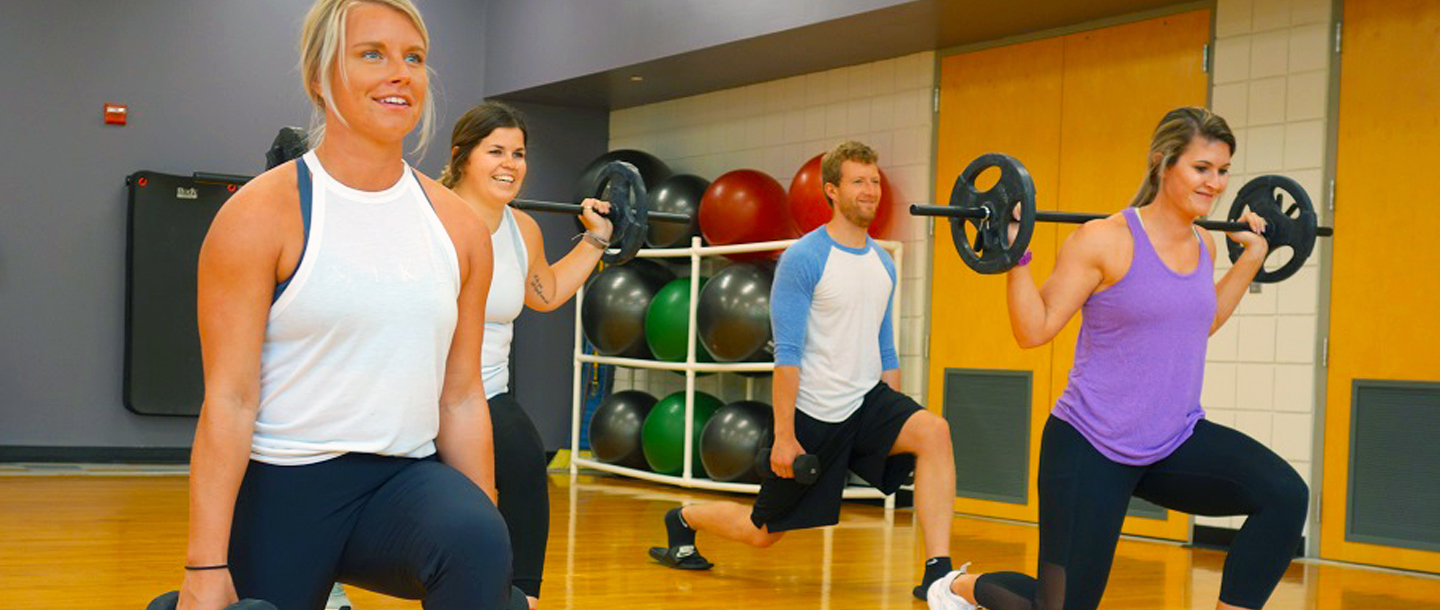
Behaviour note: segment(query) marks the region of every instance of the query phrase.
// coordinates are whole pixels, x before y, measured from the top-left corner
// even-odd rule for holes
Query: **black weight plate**
[[[1275,269],[1262,268],[1253,280],[1260,283],[1275,283],[1288,278],[1298,271],[1312,253],[1317,233],[1317,217],[1309,196],[1297,181],[1281,175],[1264,175],[1247,182],[1238,193],[1226,218],[1237,222],[1247,209],[1254,212],[1267,222],[1265,237],[1269,246],[1267,258],[1274,255],[1279,248],[1287,247],[1292,250],[1290,260]],[[1233,263],[1244,253],[1244,246],[1227,239],[1228,256]]]
[[[1034,230],[1036,208],[1034,183],[1026,169],[1016,158],[1000,153],[989,153],[980,156],[969,164],[957,179],[951,192],[950,205],[965,208],[982,208],[988,212],[984,218],[950,218],[953,242],[960,257],[971,269],[983,274],[1003,273],[1014,267],[1027,249]],[[986,191],[979,191],[974,183],[983,172],[992,167],[1000,168],[1001,175],[996,184]],[[1013,243],[1008,241],[1008,228],[1011,212],[1015,205],[1021,206],[1020,228]],[[976,231],[973,244],[967,233],[966,223]]]
[[[648,196],[645,184],[638,169],[632,164],[622,161],[611,161],[601,170],[600,183],[606,185],[603,199],[611,205],[609,217],[613,225],[610,246],[601,258],[608,263],[621,264],[630,261],[644,244],[648,229]]]
[[[175,610],[178,604],[179,591],[171,591],[157,597],[148,604],[146,610]]]

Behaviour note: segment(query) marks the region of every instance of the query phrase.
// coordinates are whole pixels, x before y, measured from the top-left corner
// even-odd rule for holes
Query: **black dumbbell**
[[[792,467],[795,481],[802,485],[812,485],[818,480],[820,472],[818,456],[809,454],[800,454],[793,460]],[[761,449],[756,458],[756,465],[758,469],[765,478],[773,478],[777,476],[771,467],[771,448],[767,447]]]
[[[528,610],[529,604],[525,593],[517,587],[512,585],[510,594],[510,598],[505,610]]]
[[[147,610],[175,610],[178,604],[179,591],[170,591],[156,598],[147,606]],[[247,599],[226,606],[225,610],[278,610],[276,606],[268,602],[259,600]]]

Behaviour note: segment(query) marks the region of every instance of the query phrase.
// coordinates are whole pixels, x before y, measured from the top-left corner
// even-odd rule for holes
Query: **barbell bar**
[[[988,220],[988,208],[959,209],[949,206],[911,204],[910,209],[911,215],[969,218]],[[1105,214],[1043,211],[1036,213],[1036,222],[1046,222],[1080,224],[1094,220],[1106,218]],[[1195,222],[1196,225],[1206,229],[1227,232],[1246,231],[1250,229],[1249,225],[1241,222],[1200,219]],[[1333,235],[1333,227],[1317,227],[1317,236],[1324,237]]]
[[[510,206],[522,210],[549,213],[555,213],[579,215],[583,212],[583,206],[579,204],[527,199],[516,199],[511,202]],[[691,215],[673,212],[663,212],[647,211],[648,220],[674,223],[689,224],[692,219]],[[603,217],[608,217],[608,214],[599,214]]]
[[[1101,214],[1036,211],[1034,183],[1023,164],[1013,157],[1000,153],[987,153],[972,161],[956,179],[948,206],[911,205],[911,215],[947,217],[951,220],[952,240],[962,260],[975,271],[987,274],[1002,273],[1014,267],[1028,247],[1036,222],[1082,223],[1107,217]],[[1237,221],[1248,208],[1266,221],[1265,238],[1270,247],[1267,257],[1283,247],[1293,251],[1290,260],[1276,269],[1261,269],[1253,280],[1262,283],[1278,282],[1296,273],[1312,253],[1316,237],[1333,235],[1332,227],[1318,227],[1316,214],[1308,195],[1298,182],[1285,176],[1267,175],[1250,180],[1240,189],[1225,221],[1201,220],[1195,224],[1209,230],[1232,231],[1249,230],[1249,225]],[[994,185],[983,191],[975,187],[980,174],[992,168],[999,169],[999,177]],[[1230,240],[1227,244],[1229,257],[1233,263],[1244,252],[1244,246]],[[1009,238],[1008,229],[1017,206],[1019,228],[1013,241]],[[966,228],[974,228],[973,241]],[[1293,203],[1284,207],[1286,197]]]

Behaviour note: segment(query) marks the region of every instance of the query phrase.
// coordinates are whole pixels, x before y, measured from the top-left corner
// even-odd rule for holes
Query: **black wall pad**
[[[1032,376],[1031,371],[963,369],[946,368],[944,379],[943,413],[950,426],[956,471],[956,495],[966,497],[1025,505],[1028,499]]]
[[[128,224],[126,270],[126,307],[123,403],[128,410],[145,415],[198,415],[203,397],[203,384],[196,312],[196,279],[199,250],[216,212],[238,187],[241,181],[215,181],[143,171],[128,176]]]
[[[1352,383],[1349,478],[1346,539],[1352,541],[1440,552],[1440,383],[1431,382],[1355,379]]]
[[[0,446],[0,463],[109,463],[132,464],[180,464],[189,463],[190,447],[148,447],[138,448],[104,447],[42,446]]]
[[[1166,520],[1169,512],[1165,508],[1140,498],[1132,497],[1127,510],[1127,516],[1159,520]]]

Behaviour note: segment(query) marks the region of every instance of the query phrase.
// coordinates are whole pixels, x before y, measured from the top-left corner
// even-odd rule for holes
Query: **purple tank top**
[[[1082,307],[1082,323],[1067,387],[1051,413],[1075,427],[1097,450],[1111,460],[1128,465],[1147,465],[1163,459],[1189,438],[1197,421],[1204,416],[1200,398],[1209,330],[1217,309],[1212,262],[1202,239],[1197,269],[1187,274],[1175,273],[1160,259],[1139,221],[1136,207],[1122,211],[1133,240],[1132,262],[1124,277],[1104,291],[1090,296]]]

